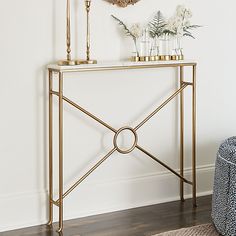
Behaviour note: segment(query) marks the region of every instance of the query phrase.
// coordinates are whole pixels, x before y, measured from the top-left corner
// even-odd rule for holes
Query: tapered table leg
[[[180,175],[184,177],[184,91],[181,91],[180,96]],[[184,199],[184,182],[181,178],[180,180],[180,199],[183,203]],[[180,66],[180,88],[183,84],[184,76],[184,67],[182,66]]]
[[[62,232],[63,228],[63,73],[60,72],[59,75],[59,227],[57,231],[60,232]]]
[[[53,136],[53,96],[51,92],[53,88],[52,72],[53,71],[49,70],[49,220],[47,224],[49,226],[51,226],[53,222],[53,205],[52,201],[53,197],[53,140],[52,142]]]
[[[193,196],[193,206],[195,207],[197,206],[196,197],[196,64],[195,66],[194,64],[192,74],[193,72],[193,77],[192,96],[192,172],[193,190],[192,194]]]

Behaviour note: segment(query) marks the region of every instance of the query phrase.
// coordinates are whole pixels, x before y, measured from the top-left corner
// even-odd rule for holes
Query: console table
[[[196,66],[196,62],[184,60],[185,61],[146,62],[142,63],[128,62],[123,62],[101,63],[94,65],[63,66],[53,65],[48,65],[49,81],[49,220],[48,225],[51,226],[53,222],[53,204],[59,208],[59,225],[58,232],[62,232],[63,228],[63,199],[67,196],[94,171],[115,152],[118,152],[122,154],[127,154],[137,149],[170,171],[180,179],[180,197],[181,201],[184,201],[184,183],[188,184],[192,186],[192,192],[193,206],[196,207]],[[65,74],[68,73],[77,72],[79,77],[84,72],[108,71],[119,70],[138,70],[154,68],[164,68],[177,68],[179,72],[179,88],[166,100],[156,108],[153,112],[149,114],[138,124],[134,127],[129,127],[127,126],[116,129],[90,112],[71,100],[63,94],[63,82]],[[80,179],[64,192],[63,185],[63,103],[66,102],[75,108],[114,133],[113,143],[114,147],[82,176]],[[180,173],[170,167],[160,160],[150,152],[144,149],[138,142],[138,130],[164,107],[178,95],[180,96],[180,152],[179,156],[180,160]],[[192,94],[192,177],[191,181],[184,177],[184,96],[183,91],[187,86],[191,86]],[[59,199],[54,200],[53,191],[53,108],[53,96],[57,96],[59,101],[59,183]],[[117,139],[121,132],[127,130],[133,133],[134,139],[133,145],[128,149],[123,149],[117,144]],[[184,79],[184,67],[190,67],[192,71],[192,78],[191,82],[186,82]],[[59,90],[55,91],[53,88],[53,75],[57,76],[59,83]]]

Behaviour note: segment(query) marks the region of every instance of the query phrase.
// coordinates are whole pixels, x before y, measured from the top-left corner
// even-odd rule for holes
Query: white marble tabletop
[[[135,69],[153,68],[164,67],[168,67],[189,66],[193,66],[197,64],[196,61],[192,60],[185,60],[175,61],[172,60],[168,61],[163,61],[145,62],[141,62],[121,61],[106,61],[100,62],[100,61],[96,64],[85,64],[70,66],[60,66],[56,64],[48,64],[47,68],[55,71],[66,72],[72,72],[93,71],[99,71],[114,70]]]

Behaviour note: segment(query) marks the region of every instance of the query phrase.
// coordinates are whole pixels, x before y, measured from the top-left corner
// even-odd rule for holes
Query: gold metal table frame
[[[180,179],[180,197],[181,201],[184,201],[184,182],[192,186],[192,192],[193,206],[196,207],[196,127],[196,62],[188,61],[176,62],[172,62],[138,63],[119,63],[110,65],[108,64],[86,65],[76,66],[64,66],[50,65],[48,66],[49,78],[49,217],[48,226],[52,226],[53,220],[53,204],[59,208],[59,227],[57,231],[59,233],[63,231],[63,199],[67,196],[81,183],[115,152],[126,154],[131,152],[135,149],[137,149],[170,171]],[[119,129],[114,128],[110,125],[71,100],[63,95],[63,81],[65,73],[74,72],[104,71],[117,70],[143,69],[154,68],[162,68],[164,67],[171,67],[179,69],[179,88],[173,94],[137,125],[134,127],[122,127]],[[92,167],[75,183],[67,190],[64,193],[63,186],[63,103],[66,102],[89,117],[102,125],[114,133],[114,140],[113,138],[114,147]],[[137,131],[164,107],[178,95],[180,95],[180,174],[139,145]],[[184,95],[183,90],[190,85],[192,89],[192,180],[190,181],[184,177]],[[59,199],[54,200],[53,193],[53,94],[59,98]],[[130,149],[122,150],[117,143],[117,137],[123,130],[128,130],[134,134],[134,144]],[[188,82],[184,81],[184,67],[192,67],[192,82]],[[59,91],[53,91],[53,74],[58,73],[59,85]]]

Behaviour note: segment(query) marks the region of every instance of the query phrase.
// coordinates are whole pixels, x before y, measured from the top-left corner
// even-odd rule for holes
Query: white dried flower
[[[176,15],[179,17],[183,17],[186,7],[183,5],[178,5],[176,9]]]
[[[176,24],[175,17],[171,17],[167,22],[166,27],[165,25],[165,29],[170,31],[174,31],[176,27]]]
[[[176,14],[177,16],[182,18],[184,19],[188,19],[192,17],[192,11],[188,8],[187,8],[183,5],[178,5],[176,9]]]
[[[186,19],[188,19],[192,17],[193,15],[191,10],[190,9],[186,9],[185,14]]]
[[[130,32],[134,35],[135,38],[140,38],[142,36],[143,32],[141,25],[138,23],[133,24],[130,28]]]
[[[183,31],[183,23],[181,18],[177,16],[172,16],[174,17],[171,17],[168,21],[166,26],[165,29],[173,33],[174,34],[178,35],[180,34],[184,34],[182,33]]]
[[[189,19],[192,17],[192,13],[190,9],[188,9],[183,5],[178,5],[176,9],[176,13],[169,19],[165,28],[168,31],[173,33],[173,35],[180,37],[184,36],[185,31],[191,24]]]
[[[183,23],[181,18],[177,17],[175,17],[174,20],[174,27],[176,28],[180,28],[182,26],[182,22]]]

